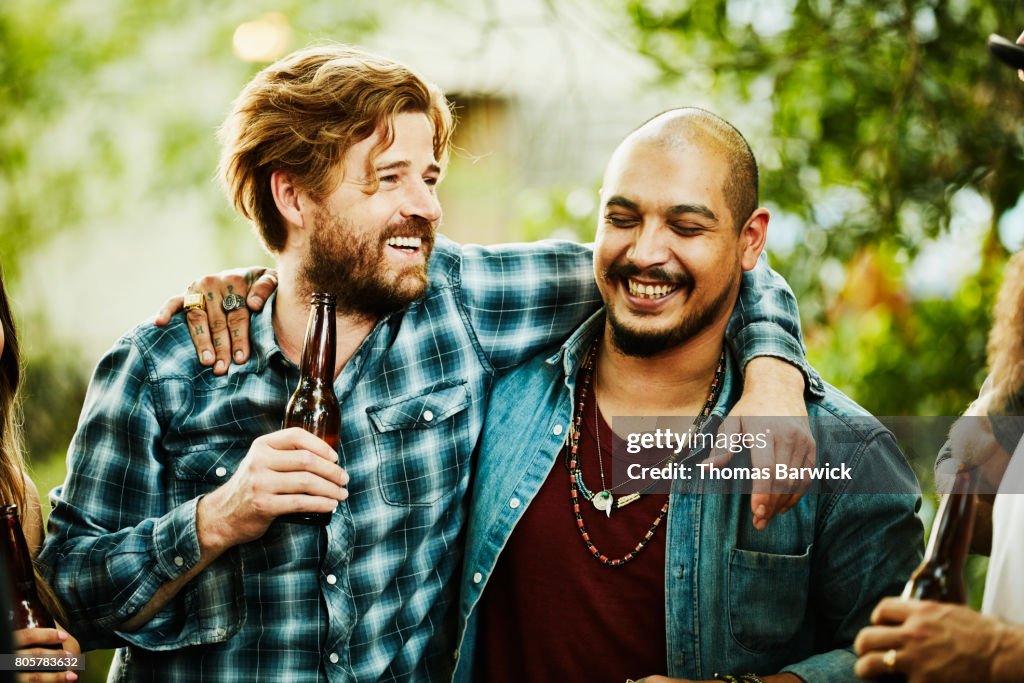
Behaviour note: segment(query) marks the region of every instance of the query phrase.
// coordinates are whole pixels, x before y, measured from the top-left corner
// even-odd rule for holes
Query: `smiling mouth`
[[[390,238],[386,241],[386,245],[406,254],[411,254],[419,252],[422,246],[422,238],[418,237],[404,237],[399,236]]]
[[[673,293],[679,289],[679,285],[645,283],[629,278],[627,282],[629,294],[636,297],[648,299],[661,299]]]

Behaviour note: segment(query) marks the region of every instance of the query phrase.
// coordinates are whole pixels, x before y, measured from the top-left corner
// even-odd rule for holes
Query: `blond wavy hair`
[[[1019,252],[1008,261],[994,311],[993,327],[989,336],[988,349],[989,368],[994,394],[990,404],[994,411],[1010,414],[1023,414],[1020,395],[1024,389],[1024,252]]]
[[[451,110],[441,90],[401,63],[347,46],[333,45],[307,48],[291,54],[259,72],[242,91],[220,130],[222,149],[219,173],[233,206],[243,216],[252,222],[266,249],[278,253],[285,246],[286,230],[271,193],[270,176],[277,170],[289,171],[297,184],[316,201],[321,201],[341,182],[342,159],[350,147],[383,129],[383,138],[370,153],[368,173],[376,156],[393,142],[393,121],[399,113],[413,112],[425,114],[433,125],[433,151],[442,166],[447,158],[454,122]],[[365,190],[369,193],[377,191],[376,183]]]

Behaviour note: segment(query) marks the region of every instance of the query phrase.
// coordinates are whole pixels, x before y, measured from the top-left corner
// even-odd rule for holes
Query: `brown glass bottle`
[[[3,525],[4,542],[3,547],[3,558],[7,567],[10,584],[9,588],[11,603],[10,619],[15,630],[27,628],[55,628],[55,622],[51,614],[43,605],[38,594],[32,561],[20,522],[17,505],[6,505],[0,509]]]
[[[930,600],[949,603],[963,604],[967,603],[967,595],[964,570],[970,544],[977,502],[976,490],[978,475],[977,469],[960,465],[950,493],[942,495],[923,561],[910,577],[901,595],[905,599]],[[901,673],[895,673],[875,679],[880,683],[903,683],[907,678]]]
[[[960,465],[951,492],[942,496],[923,562],[915,571],[906,585],[902,594],[905,599],[933,600],[950,603],[965,604],[967,600],[966,586],[963,572],[970,544],[977,502],[975,493],[977,481],[977,469]]]
[[[333,386],[336,356],[336,337],[335,300],[333,295],[325,293],[313,293],[311,307],[302,354],[299,385],[288,402],[283,423],[283,428],[298,427],[316,435],[337,451],[340,435],[340,412]],[[331,513],[293,513],[279,518],[288,522],[325,526],[330,522]]]

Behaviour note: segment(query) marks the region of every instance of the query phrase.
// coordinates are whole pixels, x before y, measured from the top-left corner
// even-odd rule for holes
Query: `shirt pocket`
[[[239,441],[232,441],[219,444],[204,444],[170,454],[172,506],[179,505],[196,497],[210,492],[228,481],[247,452],[251,444]]]
[[[380,487],[383,498],[389,504],[409,506],[424,506],[434,504],[457,486],[467,465],[470,446],[468,442],[467,409],[471,402],[467,382],[448,382],[433,385],[420,393],[368,408],[367,413],[374,427],[374,440],[377,450]]]
[[[764,652],[788,642],[797,635],[805,618],[811,567],[811,543],[802,555],[782,555],[738,549],[731,549],[729,564],[728,590],[730,630],[735,641],[751,652]]]

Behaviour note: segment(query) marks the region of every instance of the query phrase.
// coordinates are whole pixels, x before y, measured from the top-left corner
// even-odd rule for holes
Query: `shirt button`
[[[563,426],[560,424],[556,424],[553,428],[553,434],[557,436],[562,434],[563,430]]]
[[[326,578],[327,583],[331,585],[335,585],[337,582],[337,577],[333,574],[329,574]]]
[[[338,663],[339,659],[339,657],[337,653],[332,653],[329,655],[329,659],[332,664],[334,664]]]
[[[512,509],[516,509],[520,506],[521,502],[519,498],[515,497],[514,497],[510,500],[509,504]]]
[[[225,632],[223,628],[218,627],[216,628],[215,628],[213,632],[213,636],[217,638],[220,638],[224,636]]]
[[[217,477],[223,477],[226,475],[227,471],[226,467],[221,466],[221,467],[216,468],[215,473]]]
[[[425,410],[423,414],[423,419],[428,422],[432,421],[434,417],[433,412],[429,410]]]
[[[482,582],[483,578],[483,575],[479,572],[478,572],[473,575],[473,580],[474,584],[478,584]]]
[[[184,565],[184,559],[180,556],[176,556],[173,561],[176,566],[181,567]]]

